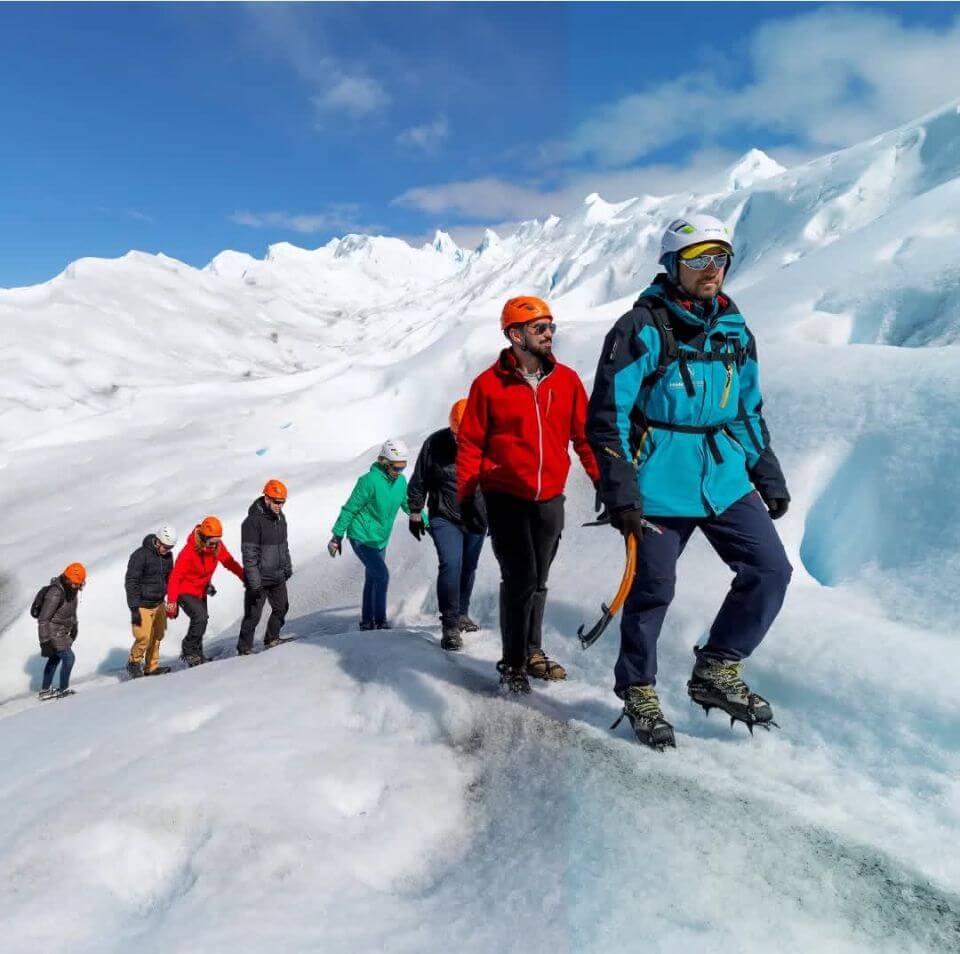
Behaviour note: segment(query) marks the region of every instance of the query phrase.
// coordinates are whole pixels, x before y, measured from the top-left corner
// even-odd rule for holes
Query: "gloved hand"
[[[215,596],[217,592],[216,588],[214,587],[212,583],[208,583],[206,591],[206,594],[211,597]]]
[[[470,533],[481,534],[485,533],[487,529],[478,509],[475,497],[470,497],[460,502],[460,506],[461,518],[465,529]]]
[[[133,626],[140,626],[142,622],[140,610],[139,608],[131,609],[131,622]]]
[[[179,612],[179,605],[175,602],[167,601],[165,607],[167,619],[173,619],[177,617]]]
[[[333,558],[342,553],[342,538],[333,535],[328,543],[327,548],[330,555]]]
[[[426,531],[420,514],[411,514],[409,520],[408,527],[410,532],[419,543]]]
[[[789,504],[789,500],[784,498],[772,498],[763,500],[768,509],[768,512],[772,520],[776,520],[783,516],[788,510]]]
[[[611,521],[614,527],[622,533],[625,538],[634,535],[638,541],[642,541],[644,534],[643,508],[637,507],[631,507],[614,512],[611,516]]]

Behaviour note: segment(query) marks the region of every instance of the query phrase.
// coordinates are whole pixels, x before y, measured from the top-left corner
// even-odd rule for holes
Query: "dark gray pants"
[[[249,589],[245,589],[244,598],[244,616],[241,624],[237,648],[238,652],[252,649],[256,627],[260,621],[265,604],[269,602],[272,611],[266,626],[264,641],[269,642],[278,638],[285,621],[289,606],[286,581],[270,586],[266,586],[261,590],[257,599],[253,598]]]

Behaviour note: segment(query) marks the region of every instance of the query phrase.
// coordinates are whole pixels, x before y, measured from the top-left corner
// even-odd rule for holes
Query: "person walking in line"
[[[693,669],[687,685],[689,697],[708,711],[715,706],[750,727],[772,723],[772,706],[742,680],[743,662],[759,645],[780,611],[793,572],[773,523],[787,512],[790,496],[763,417],[756,342],[734,302],[721,289],[733,256],[732,236],[722,221],[700,213],[670,223],[662,236],[660,264],[665,268],[605,337],[590,404],[587,430],[601,467],[601,496],[617,529],[637,542],[636,574],[621,617],[621,649],[615,668],[615,690],[640,742],[658,748],[675,745],[673,728],[663,715],[656,690],[657,642],[675,587],[677,562],[692,534],[699,529],[735,576],[703,646],[696,647]],[[645,518],[661,532],[645,532]]]
[[[51,579],[50,583],[37,594],[30,612],[38,619],[38,634],[42,657],[47,658],[42,677],[42,686],[38,696],[42,700],[65,697],[74,693],[69,687],[70,677],[75,661],[73,647],[78,635],[77,609],[79,592],[83,589],[86,579],[85,567],[79,563],[70,563],[61,575]],[[52,689],[53,679],[59,665],[59,690]]]
[[[333,534],[328,544],[328,551],[333,558],[342,553],[342,540],[345,535],[365,568],[360,627],[364,631],[392,628],[386,614],[389,573],[386,563],[386,550],[399,509],[409,514],[407,498],[407,483],[402,473],[407,465],[409,454],[406,444],[397,438],[384,441],[375,463],[357,481],[349,498],[342,508],[333,529]]]
[[[281,643],[281,632],[289,606],[286,583],[293,574],[287,534],[287,524],[283,509],[287,499],[287,488],[280,480],[272,479],[265,484],[262,494],[251,505],[241,527],[242,556],[245,582],[244,616],[241,624],[237,648],[238,655],[248,655],[252,652],[255,631],[261,617],[265,603],[269,602],[271,609],[264,638],[264,648],[268,649]]]
[[[477,567],[485,536],[486,524],[481,497],[476,508],[477,530],[468,530],[464,525],[457,496],[456,458],[457,454],[457,435],[467,401],[461,398],[453,405],[449,414],[449,426],[430,434],[420,450],[408,488],[409,530],[418,541],[428,531],[437,550],[439,564],[437,591],[442,631],[441,648],[458,651],[463,645],[461,632],[475,632],[480,628],[469,618],[469,608]],[[426,530],[421,514],[426,503],[430,527]]]
[[[129,558],[125,578],[126,600],[130,611],[134,642],[128,658],[127,672],[133,678],[166,674],[171,667],[158,665],[160,646],[165,634],[167,618],[165,603],[167,585],[173,566],[172,550],[177,541],[177,532],[172,526],[163,525],[154,533],[147,534],[140,547],[133,552]]]
[[[507,300],[500,318],[501,329],[509,344],[494,364],[474,380],[458,433],[457,477],[459,503],[465,526],[476,533],[480,528],[478,491],[483,492],[493,549],[501,568],[500,611],[502,658],[498,664],[503,688],[511,692],[530,692],[528,676],[548,680],[565,679],[566,669],[543,651],[542,632],[549,571],[559,545],[564,519],[564,490],[570,466],[569,447],[571,442],[593,484],[599,480],[598,464],[585,434],[587,395],[577,372],[555,360],[552,341],[557,327],[547,303],[536,297],[520,297]]]
[[[222,541],[222,523],[216,516],[207,516],[191,532],[185,545],[176,558],[167,586],[167,615],[175,618],[181,607],[191,621],[181,647],[181,657],[191,668],[207,661],[203,653],[202,641],[208,624],[207,598],[217,593],[211,582],[217,566],[222,564],[244,583],[244,569],[232,556]]]

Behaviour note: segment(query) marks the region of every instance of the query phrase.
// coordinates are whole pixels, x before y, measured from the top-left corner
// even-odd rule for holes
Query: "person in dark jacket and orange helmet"
[[[556,326],[548,304],[536,297],[521,297],[508,300],[501,315],[501,328],[510,343],[493,365],[474,380],[458,434],[458,497],[466,526],[476,528],[476,491],[483,492],[494,552],[502,569],[500,616],[503,656],[498,666],[504,688],[512,692],[530,692],[528,675],[544,679],[565,679],[566,671],[543,652],[541,634],[549,570],[557,550],[563,525],[563,494],[570,464],[568,449],[571,441],[590,479],[597,485],[600,471],[585,432],[587,396],[578,374],[553,358],[552,343]]]
[[[38,615],[38,633],[42,656],[47,659],[42,678],[42,687],[39,694],[41,700],[64,697],[73,693],[69,686],[70,675],[75,661],[75,656],[72,647],[78,636],[77,609],[79,593],[86,583],[86,569],[81,563],[70,563],[60,576],[53,578],[44,591]],[[52,682],[58,666],[60,667],[59,690],[52,689]]]
[[[461,398],[452,407],[449,414],[449,426],[431,434],[422,446],[408,488],[409,530],[419,542],[424,533],[429,533],[436,547],[439,561],[437,592],[442,629],[441,648],[448,650],[460,650],[463,645],[461,632],[475,632],[480,628],[469,618],[469,606],[479,559],[486,531],[486,524],[480,504],[477,509],[477,525],[472,529],[465,528],[457,497],[456,459],[457,455],[457,435],[467,401]],[[427,506],[430,528],[426,529],[421,514]]]
[[[176,560],[167,585],[167,615],[174,618],[182,607],[191,621],[181,647],[181,658],[191,667],[206,661],[201,647],[208,622],[207,596],[216,593],[210,582],[218,564],[222,564],[244,582],[244,568],[233,558],[222,541],[222,523],[216,516],[208,516],[194,528]]]
[[[249,655],[252,651],[255,631],[261,617],[265,603],[269,602],[271,609],[264,638],[264,648],[271,648],[281,642],[280,634],[289,606],[286,583],[293,573],[287,535],[287,525],[283,509],[287,499],[287,488],[280,480],[272,479],[266,482],[262,495],[252,503],[241,527],[242,556],[245,580],[244,615],[240,630],[237,649],[239,655]]]

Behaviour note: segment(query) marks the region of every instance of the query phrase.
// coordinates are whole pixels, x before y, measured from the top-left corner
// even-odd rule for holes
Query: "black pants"
[[[271,586],[264,586],[257,599],[252,598],[250,589],[245,589],[244,600],[244,615],[241,625],[237,647],[238,651],[249,650],[253,647],[255,630],[260,620],[265,604],[269,601],[271,614],[268,620],[264,639],[265,643],[277,639],[284,624],[289,605],[285,581]]]
[[[208,614],[206,597],[200,598],[190,595],[182,594],[178,599],[178,604],[190,619],[190,623],[186,634],[182,641],[181,653],[183,657],[194,656],[202,656],[202,643],[208,622]]]
[[[557,551],[563,527],[564,511],[564,497],[560,495],[548,501],[535,502],[500,493],[484,493],[493,549],[501,569],[500,616],[503,661],[507,666],[524,667],[530,653],[541,648],[541,630],[547,592],[546,587],[550,568]]]

